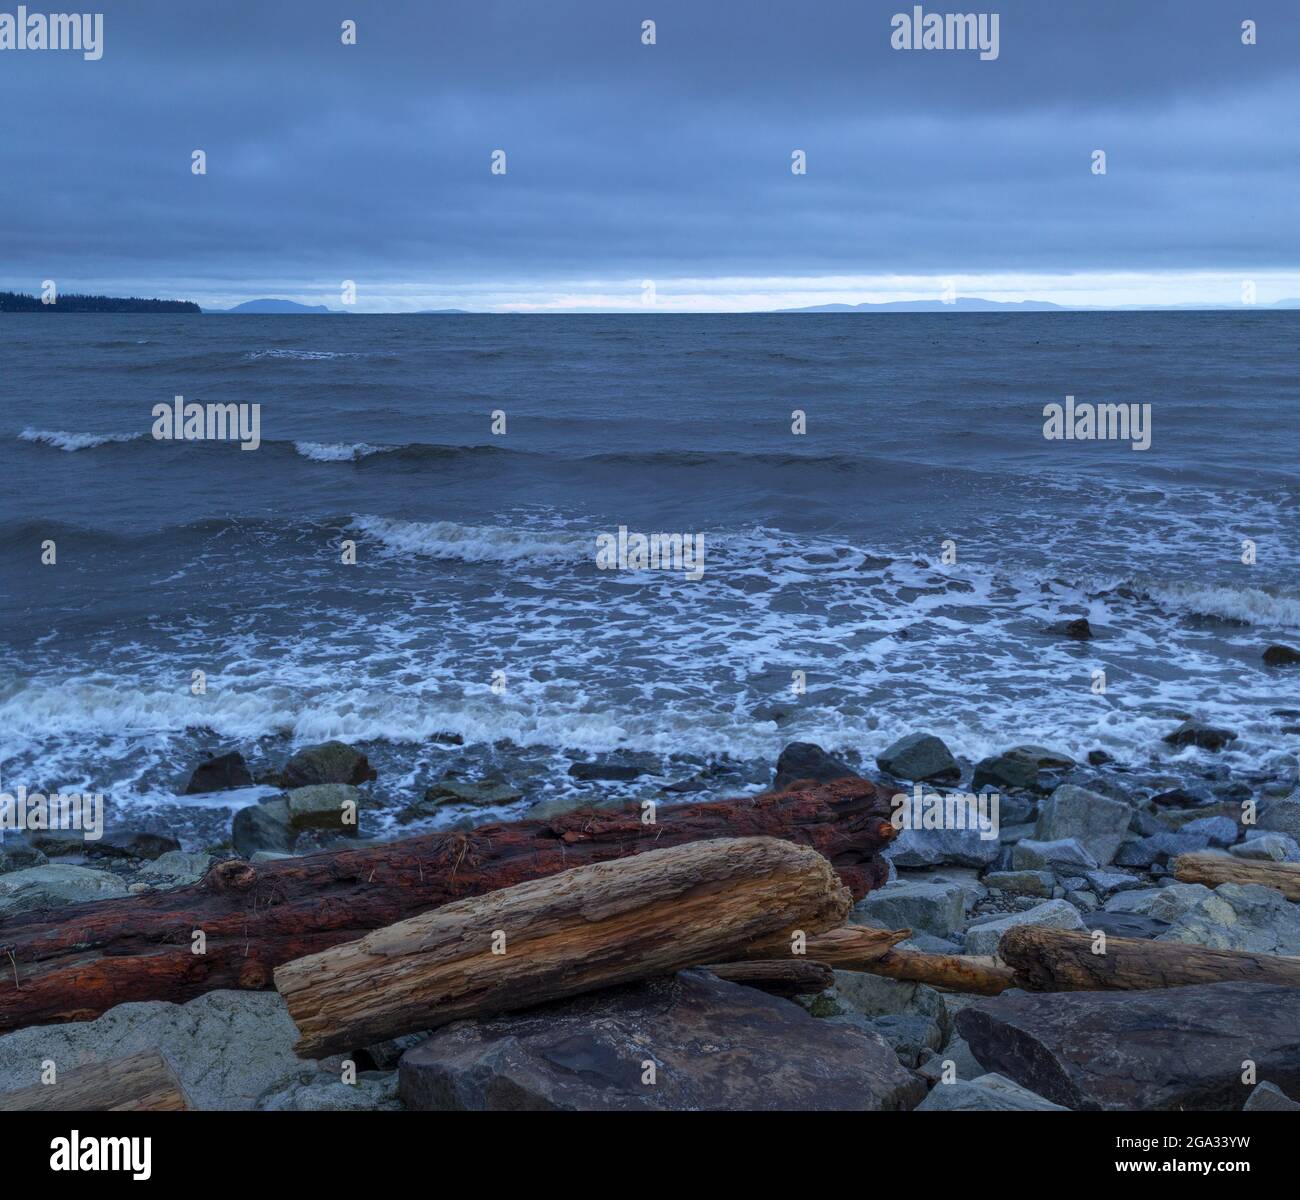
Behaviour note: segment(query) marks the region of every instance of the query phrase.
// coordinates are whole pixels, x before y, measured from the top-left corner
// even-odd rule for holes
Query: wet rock
[[[774,791],[786,790],[797,781],[808,779],[818,782],[827,782],[835,779],[858,776],[858,772],[841,760],[827,753],[815,744],[796,742],[787,745],[782,751],[777,761],[773,786]]]
[[[180,849],[180,841],[168,835],[149,832],[114,832],[105,835],[102,839],[85,841],[83,853],[88,857],[145,860],[154,860],[163,855]]]
[[[1294,1031],[1300,1027],[1300,989],[1253,983],[1221,983],[1179,988],[1118,992],[1030,993],[1014,990],[970,1004],[957,1015],[957,1028],[981,1063],[1027,1088],[1071,1109],[1116,1111],[1233,1110],[1243,1108],[1252,1086],[1242,1083],[1242,1062],[1255,1062],[1258,1073],[1289,1091],[1300,1089],[1300,1056]]]
[[[1264,651],[1262,657],[1265,664],[1272,667],[1284,667],[1300,665],[1300,652],[1291,647],[1279,644],[1274,644],[1267,647]]]
[[[401,1059],[400,1093],[408,1109],[445,1111],[608,1110],[875,1110],[912,1108],[924,1094],[924,1083],[900,1065],[893,1051],[878,1037],[847,1025],[816,1020],[795,1004],[694,971],[614,989],[504,1017],[456,1023],[438,1031]],[[648,1061],[654,1066],[654,1083],[645,1082]]]
[[[231,844],[236,852],[247,859],[258,852],[269,851],[286,854],[291,852],[297,835],[291,824],[288,800],[277,796],[265,802],[247,806],[237,811],[232,820]]]
[[[634,755],[620,759],[589,762],[576,762],[570,765],[568,773],[572,778],[583,781],[630,781],[645,775],[659,775],[662,770],[662,765],[658,758],[650,755]]]
[[[1258,1084],[1247,1099],[1243,1107],[1243,1111],[1283,1111],[1300,1112],[1300,1102],[1291,1099],[1273,1083],[1265,1081]]]
[[[286,794],[289,824],[296,831],[307,829],[325,829],[355,837],[359,828],[359,811],[364,801],[363,794],[354,786],[342,784],[325,784],[294,789]]]
[[[1073,759],[1061,752],[1037,745],[1029,744],[1012,748],[1008,754],[1029,760],[1040,770],[1070,770],[1076,765]]]
[[[23,837],[10,834],[0,841],[0,874],[37,866],[42,866],[48,862],[48,857],[44,852],[32,845]]]
[[[1011,928],[1028,925],[1070,930],[1084,928],[1084,923],[1078,910],[1062,899],[1054,899],[1036,905],[1028,910],[972,925],[966,932],[966,953],[978,955],[992,955],[996,953],[1002,934]]]
[[[1087,760],[1088,764],[1094,767],[1102,766],[1116,761],[1110,754],[1103,750],[1099,749],[1090,750],[1087,756]]]
[[[1193,746],[1216,753],[1238,736],[1234,731],[1215,727],[1193,720],[1186,720],[1176,729],[1163,738],[1163,742],[1178,747]]]
[[[213,859],[207,852],[196,852],[170,851],[149,862],[137,872],[137,879],[161,890],[195,883],[205,875]]]
[[[1065,784],[1058,787],[1042,804],[1035,832],[1035,840],[1041,843],[1074,838],[1102,865],[1112,862],[1127,832],[1132,811],[1129,805],[1074,785]]]
[[[110,1060],[146,1050],[158,1050],[168,1062],[194,1106],[203,1109],[252,1109],[260,1095],[296,1077],[307,1065],[292,1052],[298,1033],[279,994],[273,991],[213,991],[182,1005],[159,1001],[130,1003],[115,1007],[93,1021],[31,1027],[0,1035],[0,1093],[41,1082],[41,1062],[53,1059],[60,1074],[89,1063]]]
[[[910,928],[917,932],[926,932],[943,938],[963,926],[965,907],[965,890],[959,883],[921,881],[897,881],[871,892],[853,908],[848,923],[892,929]]]
[[[430,811],[446,805],[498,806],[513,803],[523,798],[523,792],[499,778],[490,778],[475,782],[463,781],[447,776],[429,786],[419,808]]]
[[[1048,632],[1076,640],[1091,640],[1094,636],[1087,618],[1081,618],[1055,623],[1048,627]]]
[[[988,1073],[967,1081],[959,1079],[950,1084],[938,1083],[915,1111],[1067,1111],[1063,1106],[1056,1104],[1000,1075]]]
[[[1151,803],[1157,806],[1163,806],[1181,808],[1197,808],[1203,806],[1209,798],[1205,793],[1192,791],[1178,787],[1151,796]]]
[[[377,773],[369,764],[366,755],[346,744],[338,741],[330,741],[322,744],[306,747],[296,752],[288,761],[280,774],[279,785],[287,790],[316,785],[334,783],[356,785],[377,779]]]
[[[248,787],[253,785],[253,779],[242,754],[235,751],[215,757],[210,757],[193,771],[183,793],[187,795]]]
[[[976,764],[971,783],[971,791],[978,792],[988,789],[1000,791],[1006,789],[1046,790],[1041,788],[1037,763],[1034,757],[1012,752],[986,758]]]
[[[909,735],[895,742],[875,759],[881,770],[896,778],[922,782],[954,782],[960,779],[961,770],[945,743],[935,735],[918,733]]]
[[[547,819],[582,810],[605,811],[616,811],[626,806],[630,802],[625,798],[593,798],[589,796],[563,796],[544,799],[529,807],[524,815],[529,819]]]
[[[0,874],[0,917],[67,904],[120,897],[127,894],[126,885],[118,876],[106,871],[65,864],[48,864]]]
[[[1075,838],[1064,838],[1051,841],[1025,840],[1018,843],[1013,850],[1012,861],[1015,870],[1038,871],[1046,870],[1058,875],[1082,875],[1089,870],[1095,870],[1101,865],[1091,853]]]

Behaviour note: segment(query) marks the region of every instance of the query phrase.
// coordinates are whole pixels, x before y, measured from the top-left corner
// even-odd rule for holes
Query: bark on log
[[[1263,982],[1300,988],[1300,959],[1211,948],[1178,943],[1114,937],[1106,937],[1105,954],[1093,954],[1093,936],[1086,932],[1056,930],[1032,925],[1010,928],[1000,940],[999,954],[1015,973],[1015,986],[1031,991],[1130,990],[1174,987],[1223,982]]]
[[[371,933],[359,940],[278,967],[274,979],[301,1034],[294,1051],[304,1057],[319,1057],[467,1018],[511,1011],[720,959],[736,946],[795,928],[817,931],[836,926],[846,918],[852,900],[828,862],[812,850],[768,837],[697,843],[575,869],[451,904]]]
[[[38,1084],[0,1095],[0,1112],[43,1111],[181,1111],[190,1108],[183,1089],[161,1054],[153,1049],[115,1060],[85,1065],[59,1073],[53,1084]]]
[[[786,958],[709,964],[702,968],[722,979],[784,997],[816,994],[831,986],[834,981],[834,973],[831,967],[823,963],[806,959]]]
[[[789,935],[767,937],[745,947],[736,956],[737,961],[780,958],[811,959],[836,968],[859,969],[855,964],[879,958],[898,942],[911,937],[911,929],[889,930],[870,927],[846,925],[814,934],[803,930],[805,936],[797,941]]]
[[[580,811],[557,817],[480,827],[472,831],[423,836],[380,845],[253,865],[236,860],[217,865],[200,883],[163,893],[69,906],[0,919],[0,1031],[40,1023],[92,1019],[116,1004],[143,1000],[185,1001],[216,988],[269,988],[275,966],[363,936],[366,932],[447,903],[591,863],[617,859],[652,849],[726,837],[773,836],[811,847],[829,860],[857,899],[884,882],[888,865],[877,856],[894,835],[888,790],[863,779],[844,779],[755,797],[659,807],[654,824],[643,824],[637,806],[617,812]],[[191,953],[193,931],[206,934],[206,953]]]
[[[1196,852],[1178,856],[1174,863],[1174,874],[1181,882],[1200,883],[1213,888],[1224,883],[1257,884],[1275,889],[1290,901],[1300,901],[1300,863],[1265,862],[1244,860],[1231,855],[1208,852]]]

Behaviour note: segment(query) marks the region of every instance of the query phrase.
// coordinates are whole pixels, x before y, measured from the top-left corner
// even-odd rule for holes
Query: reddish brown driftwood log
[[[831,986],[835,980],[832,968],[820,962],[795,958],[785,958],[710,964],[702,968],[722,979],[784,997],[816,994]]]
[[[300,1032],[296,1053],[314,1058],[467,1018],[495,1014],[666,974],[722,956],[733,947],[796,927],[814,932],[837,925],[847,916],[852,899],[827,861],[815,852],[776,838],[744,838],[698,842],[583,867],[449,904],[275,969],[275,982]]]
[[[157,999],[181,1002],[218,988],[267,989],[275,966],[329,948],[440,905],[583,865],[625,857],[645,850],[725,837],[770,836],[809,846],[827,858],[856,898],[884,882],[887,867],[877,854],[893,837],[888,790],[861,779],[845,779],[756,797],[659,807],[654,824],[643,824],[639,807],[616,812],[577,812],[554,818],[481,827],[471,832],[430,835],[380,845],[259,864],[221,863],[196,885],[164,893],[64,907],[0,919],[0,1030],[35,1024],[92,1018],[121,1002]],[[206,936],[206,953],[194,954],[190,946],[196,929]]]
[[[189,1105],[181,1085],[159,1052],[151,1050],[111,1061],[91,1063],[59,1073],[54,1083],[33,1085],[0,1095],[0,1112],[48,1111],[113,1112],[138,1111],[180,1111],[188,1109]]]

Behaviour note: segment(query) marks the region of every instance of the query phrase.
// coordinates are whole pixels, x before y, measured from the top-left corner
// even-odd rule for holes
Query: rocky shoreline
[[[1007,992],[982,998],[858,971],[836,970],[831,988],[789,1000],[696,970],[610,989],[525,1012],[469,1021],[313,1062],[294,1056],[295,1027],[274,991],[216,991],[182,1004],[154,1001],[120,1005],[92,1021],[19,1029],[0,1035],[0,1094],[32,1085],[47,1058],[67,1067],[159,1048],[196,1108],[278,1109],[519,1108],[1217,1109],[1300,1108],[1300,1061],[1292,1044],[1300,1019],[1300,992],[1271,984],[1231,982],[1133,992]],[[1210,850],[1247,863],[1300,863],[1300,758],[1280,752],[1251,772],[1227,772],[1213,758],[1236,735],[1187,721],[1171,730],[1148,764],[1121,764],[1098,752],[1082,764],[1048,748],[1022,745],[974,764],[958,762],[938,737],[918,732],[881,751],[872,763],[800,742],[785,747],[768,786],[866,776],[898,791],[996,793],[999,823],[993,838],[969,828],[904,828],[887,851],[890,880],[854,905],[849,924],[912,931],[900,948],[946,955],[993,956],[1008,929],[1032,926],[1279,956],[1300,956],[1300,905],[1271,887],[1229,882],[1213,887],[1175,880],[1171,865],[1179,855]],[[0,949],[5,917],[80,902],[164,891],[199,881],[215,863],[237,857],[255,863],[366,842],[368,787],[376,775],[362,751],[335,741],[297,751],[274,778],[278,791],[235,812],[228,846],[186,850],[165,832],[117,831],[94,843],[66,833],[9,834],[0,847]],[[519,795],[510,779],[446,775],[409,806],[416,816],[449,807],[467,831],[492,819],[478,814]],[[192,794],[247,787],[254,781],[240,754],[232,752],[197,765],[186,791]],[[645,773],[647,756],[615,755],[575,766],[575,779],[625,781]],[[724,1071],[689,1050],[703,1039],[718,1048]],[[640,1065],[652,1049],[660,1085],[646,1087]],[[696,790],[680,783],[660,791],[664,804]],[[1169,750],[1186,751],[1176,777],[1163,767]]]

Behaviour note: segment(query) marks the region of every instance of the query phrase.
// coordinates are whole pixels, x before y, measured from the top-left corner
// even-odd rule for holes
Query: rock
[[[839,759],[828,754],[815,744],[796,742],[787,745],[782,751],[777,761],[772,791],[783,791],[797,781],[807,779],[819,782],[827,782],[835,779],[858,776],[858,772]]]
[[[1035,832],[1035,839],[1040,842],[1051,842],[1064,839],[1075,839],[1102,865],[1112,862],[1127,832],[1132,811],[1129,805],[1073,785],[1063,783],[1042,804]]]
[[[523,798],[523,792],[498,778],[492,778],[477,782],[467,782],[445,777],[428,787],[423,798],[424,805],[435,809],[448,804],[482,806],[497,806],[513,803]]]
[[[1089,931],[1100,931],[1111,937],[1156,940],[1171,927],[1170,922],[1152,917],[1132,913],[1101,911],[1090,914],[1086,924]]]
[[[1115,855],[1115,865],[1131,867],[1147,867],[1165,863],[1181,854],[1205,849],[1209,844],[1209,836],[1203,833],[1161,832],[1146,838],[1127,840]]]
[[[394,1111],[402,1108],[398,1095],[398,1071],[392,1070],[387,1072],[359,1071],[354,1084],[343,1083],[341,1076],[319,1072],[304,1072],[288,1087],[260,1099],[256,1107],[263,1111],[297,1111],[302,1112],[333,1111]]]
[[[1176,729],[1162,738],[1165,743],[1178,747],[1193,745],[1211,752],[1217,752],[1238,736],[1235,732],[1225,729],[1213,727],[1194,720],[1186,720]]]
[[[1040,746],[1029,744],[1012,748],[1008,754],[1031,761],[1040,770],[1069,770],[1076,765],[1075,761],[1063,753]]]
[[[1081,618],[1055,623],[1048,627],[1048,632],[1076,640],[1091,640],[1094,636],[1087,618]]]
[[[962,927],[965,910],[965,891],[961,884],[929,881],[897,881],[871,892],[853,907],[848,923],[892,929],[910,928],[915,931],[944,937]]]
[[[47,855],[22,837],[11,834],[0,840],[0,874],[11,872],[25,868],[45,865],[48,861]]]
[[[356,837],[359,827],[359,810],[364,800],[363,794],[354,786],[343,784],[323,784],[294,789],[286,794],[290,827],[297,831],[305,829],[325,829]]]
[[[856,1014],[846,1014],[826,1019],[830,1023],[840,1023],[863,1029],[877,1035],[892,1048],[901,1064],[910,1068],[916,1068],[924,1058],[937,1051],[942,1042],[939,1026],[933,1020],[917,1015],[895,1014],[869,1018]]]
[[[1248,833],[1246,842],[1230,846],[1230,853],[1244,859],[1258,861],[1289,862],[1300,862],[1300,846],[1294,838],[1284,834],[1266,832],[1253,837]]]
[[[1103,900],[1117,892],[1144,887],[1144,881],[1136,876],[1119,872],[1091,871],[1085,873],[1085,878],[1092,891]]]
[[[571,795],[544,799],[530,806],[524,815],[529,819],[546,819],[585,809],[596,811],[614,811],[624,807],[630,802],[625,798],[611,798],[595,799],[589,796],[577,796]]]
[[[1067,1111],[1063,1106],[1056,1104],[997,1074],[985,1074],[969,1081],[957,1080],[950,1084],[938,1083],[915,1111]]]
[[[430,1036],[430,1030],[403,1035],[364,1047],[357,1055],[358,1065],[365,1063],[374,1070],[380,1072],[396,1071],[403,1054],[421,1043]]]
[[[1026,911],[1012,914],[971,926],[966,932],[966,950],[968,954],[981,955],[991,955],[996,954],[1001,935],[1011,928],[1028,925],[1070,930],[1081,929],[1085,925],[1079,912],[1064,900],[1056,899],[1041,903]]]
[[[897,867],[905,869],[939,865],[951,865],[981,867],[989,865],[997,858],[1000,849],[998,839],[983,839],[977,830],[938,829],[932,830],[903,828],[884,855]]]
[[[451,1024],[402,1056],[399,1091],[408,1109],[429,1111],[618,1110],[910,1110],[924,1096],[924,1082],[900,1066],[892,1050],[878,1037],[847,1025],[815,1020],[794,1003],[694,970],[674,976],[607,990],[513,1015]],[[643,1082],[648,1063],[654,1066],[654,1083]]]
[[[1151,803],[1162,807],[1195,808],[1203,806],[1208,798],[1204,793],[1191,791],[1180,787],[1171,789],[1151,796]]]
[[[945,743],[934,734],[910,734],[896,741],[877,757],[876,761],[881,770],[896,778],[914,781],[954,782],[960,779],[961,770]]]
[[[230,752],[221,756],[210,757],[193,771],[183,793],[187,795],[248,787],[253,786],[253,779],[242,753]]]
[[[181,849],[179,841],[169,835],[147,832],[113,832],[105,835],[102,839],[85,841],[83,853],[88,857],[145,860],[154,860],[165,854]]]
[[[1294,1031],[1300,1027],[1300,989],[1255,983],[1220,983],[1179,988],[1115,992],[1030,993],[1014,990],[970,1003],[957,1016],[957,1027],[980,1062],[1029,1089],[1071,1109],[1124,1111],[1239,1110],[1250,1092],[1242,1080],[1242,1063],[1250,1059],[1259,1073],[1288,1090],[1300,1089],[1300,1059]]]
[[[260,1095],[295,1078],[307,1065],[292,1052],[298,1033],[279,994],[273,991],[213,991],[182,1005],[158,1001],[130,1003],[112,1008],[94,1021],[30,1027],[0,1035],[0,1093],[41,1082],[41,1062],[52,1059],[61,1073],[92,1062],[100,1062],[147,1050],[159,1050],[172,1068],[193,1105],[201,1109],[252,1109]]]
[[[1111,763],[1115,761],[1113,757],[1105,751],[1100,749],[1090,750],[1087,756],[1087,761],[1089,765],[1096,767],[1102,766]]]
[[[279,785],[288,790],[314,785],[336,783],[357,785],[377,778],[377,773],[369,764],[366,755],[340,741],[330,741],[322,744],[306,747],[296,752],[288,761],[280,774]]]
[[[983,881],[987,887],[1015,895],[1048,898],[1052,898],[1055,885],[1055,877],[1050,871],[1034,870],[1021,870],[1017,871],[992,872],[986,875]]]
[[[67,904],[120,897],[127,894],[126,884],[117,876],[106,871],[65,864],[50,864],[22,869],[0,875],[0,915],[9,915]]]
[[[1243,1106],[1243,1111],[1287,1111],[1300,1112],[1300,1103],[1291,1099],[1273,1083],[1265,1081],[1259,1083],[1251,1093]]]
[[[1265,664],[1272,667],[1280,667],[1300,665],[1300,651],[1281,644],[1274,644],[1267,647],[1262,654],[1262,658]]]
[[[1229,847],[1237,841],[1241,831],[1236,822],[1225,816],[1213,816],[1190,821],[1182,826],[1180,832],[1184,835],[1204,836],[1207,840],[1207,845],[1218,847]]]
[[[1300,842],[1300,791],[1285,797],[1276,797],[1268,800],[1261,808],[1256,828],[1264,831],[1283,833]]]
[[[288,801],[281,796],[265,802],[246,806],[235,813],[232,822],[231,844],[236,852],[247,859],[258,851],[291,852],[296,836],[291,824]]]
[[[1169,922],[1169,928],[1158,935],[1157,940],[1260,953],[1300,955],[1300,905],[1292,904],[1273,889],[1255,885],[1223,884],[1212,890],[1203,885],[1175,883],[1159,888],[1121,893],[1111,898],[1105,906],[1109,912],[1128,912]]]
[[[170,851],[142,867],[137,874],[138,879],[161,889],[187,885],[196,882],[204,876],[211,865],[212,857],[205,852]]]
[[[1094,856],[1074,837],[1048,841],[1026,840],[1017,843],[1012,852],[1012,863],[1015,870],[1041,871],[1046,870],[1059,875],[1083,875],[1086,871],[1097,869],[1100,865]]]
[[[659,775],[663,766],[657,757],[650,755],[633,755],[617,761],[604,761],[572,763],[568,772],[571,777],[584,781],[630,781],[645,775]]]
[[[1006,754],[985,758],[976,765],[971,782],[972,791],[979,792],[991,787],[996,790],[1013,789],[1041,790],[1037,763],[1034,757],[1012,752]]]

